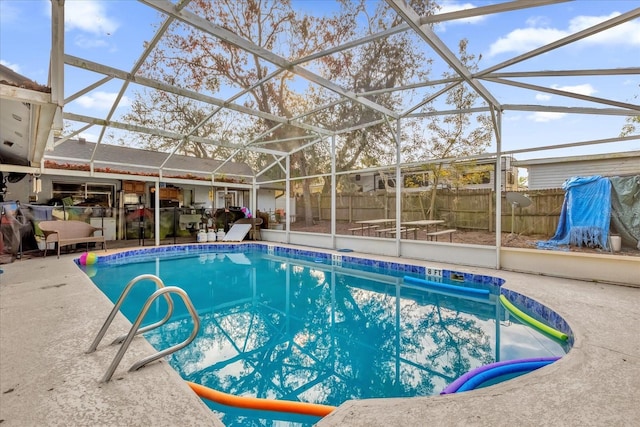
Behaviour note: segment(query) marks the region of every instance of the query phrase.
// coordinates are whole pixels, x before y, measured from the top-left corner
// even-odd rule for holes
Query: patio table
[[[441,224],[445,222],[444,220],[416,220],[414,221],[405,221],[400,224],[403,226],[411,226],[423,228],[428,234],[430,225],[435,225],[435,231],[437,231],[438,224]],[[417,237],[417,233],[414,233],[414,237],[418,238]]]

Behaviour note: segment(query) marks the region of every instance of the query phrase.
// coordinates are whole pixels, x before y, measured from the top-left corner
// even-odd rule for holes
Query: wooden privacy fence
[[[525,191],[519,192],[531,200],[531,204],[527,207],[512,206],[506,199],[506,193],[501,193],[501,226],[503,232],[513,232],[519,234],[552,236],[556,230],[565,194],[563,189]],[[479,190],[439,190],[436,195],[435,213],[434,218],[446,220],[446,226],[461,229],[495,232],[495,192],[487,189]],[[336,220],[340,222],[352,222],[380,218],[396,218],[396,194],[380,191],[381,192],[341,193],[336,196]],[[402,196],[401,219],[407,221],[427,218],[431,192],[404,192]],[[315,194],[311,199],[314,219],[327,220],[331,219],[331,197],[327,194]],[[304,201],[301,197],[296,203],[297,209],[296,215],[298,221],[304,220]]]

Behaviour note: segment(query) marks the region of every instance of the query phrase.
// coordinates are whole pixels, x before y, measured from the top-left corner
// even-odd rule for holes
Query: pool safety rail
[[[541,322],[533,318],[520,310],[516,307],[507,299],[505,295],[501,294],[500,297],[500,301],[507,310],[519,319],[525,323],[539,330],[548,335],[561,341],[567,341],[568,335]]]
[[[165,286],[159,277],[149,274],[144,274],[134,278],[127,284],[91,345],[86,353],[93,353],[97,348],[128,294],[134,285],[144,280],[150,280],[156,284],[156,291],[151,295],[147,299],[131,328],[128,334],[119,337],[111,344],[122,343],[120,349],[103,377],[101,382],[108,382],[111,378],[134,337],[139,334],[158,327],[167,322],[172,315],[174,306],[170,294],[177,294],[183,301],[193,320],[193,329],[189,337],[184,341],[138,361],[129,368],[129,373],[187,346],[196,338],[200,328],[200,319],[190,299],[184,290],[175,286]],[[152,304],[161,295],[167,300],[167,312],[161,320],[140,329],[140,325]]]
[[[493,379],[506,375],[527,373],[552,363],[560,359],[560,357],[542,357],[536,358],[519,359],[497,362],[481,366],[470,371],[458,378],[442,390],[440,394],[449,394],[472,390]]]
[[[199,397],[224,405],[247,409],[260,410],[291,413],[321,417],[324,417],[337,408],[333,406],[301,402],[258,398],[242,396],[237,396],[222,392],[188,381],[186,382]]]

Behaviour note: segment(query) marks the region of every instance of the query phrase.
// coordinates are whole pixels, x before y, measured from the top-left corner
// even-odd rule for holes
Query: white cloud
[[[589,96],[597,92],[590,84],[584,84],[580,85],[570,86],[566,86],[552,85],[551,88],[564,91]]]
[[[515,112],[505,112],[503,119],[504,122],[514,122],[519,121],[522,119],[522,115],[519,114]],[[509,115],[509,113],[512,114],[516,114],[514,115]]]
[[[546,94],[543,94],[539,93],[535,95],[535,99],[539,101],[547,101],[551,99],[552,98],[550,95]]]
[[[521,53],[526,52],[560,39],[568,34],[560,30],[549,28],[527,28],[523,29],[517,29],[511,32],[506,36],[500,38],[490,46],[489,56],[494,56],[503,53],[510,52]]]
[[[452,1],[447,1],[442,4],[440,9],[439,9],[438,13],[448,13],[463,10],[476,8],[477,6],[471,3],[459,3]],[[481,16],[476,16],[457,20],[453,21],[446,21],[449,23],[476,23],[485,20],[487,16],[483,15]]]
[[[640,21],[634,20],[625,23],[600,33],[591,36],[585,39],[585,42],[601,44],[617,44],[640,45]],[[579,16],[571,20],[569,26],[569,32],[575,32],[580,31],[605,21],[619,16],[620,12],[614,12],[607,16]]]
[[[550,28],[541,17],[530,18],[526,23],[531,27],[515,29],[505,36],[501,37],[490,46],[489,56],[497,55],[501,53],[512,52],[517,54],[526,52],[542,46],[620,15],[617,11],[605,16],[578,16],[571,19],[568,24],[566,29]],[[633,46],[640,45],[640,21],[633,20],[583,39],[577,43],[613,45],[629,45]]]
[[[107,16],[105,8],[102,2],[91,0],[83,0],[81,1],[67,1],[65,9],[65,29],[68,30],[78,29],[96,35],[109,35],[116,31],[119,26],[119,24]]]
[[[547,17],[541,16],[535,16],[528,18],[526,21],[527,26],[532,27],[548,27],[550,23],[550,21]]]
[[[109,93],[100,91],[90,94],[92,95],[84,95],[78,98],[76,102],[82,106],[86,108],[106,110],[111,108],[116,99],[117,95],[116,93]],[[123,107],[130,106],[131,104],[130,100],[125,96],[120,100],[119,107]]]
[[[105,40],[96,38],[87,37],[84,35],[79,35],[74,38],[74,44],[82,48],[87,49],[102,47],[107,47],[108,43]]]
[[[454,12],[462,10],[471,9],[478,7],[471,3],[459,3],[455,1],[445,1],[440,7],[437,12],[437,14]],[[436,31],[445,31],[447,25],[460,24],[475,24],[485,20],[486,16],[477,16],[461,19],[446,21],[436,24]]]
[[[120,24],[108,16],[105,4],[112,4],[95,0],[77,0],[71,1],[67,0],[65,10],[65,31],[77,30],[73,38],[74,44],[84,49],[101,48],[109,47],[109,43],[104,38],[112,35],[119,28]]]
[[[560,119],[567,115],[565,113],[547,112],[536,112],[533,114],[528,116],[527,119],[537,122],[548,122]]]
[[[4,60],[0,60],[0,64],[9,68],[15,72],[18,73],[20,73],[20,66],[17,64],[13,64],[8,62]]]

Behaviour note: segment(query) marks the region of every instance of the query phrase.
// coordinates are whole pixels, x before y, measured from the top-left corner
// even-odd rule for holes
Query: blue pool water
[[[447,292],[435,291],[404,283],[403,276],[425,277],[424,269],[413,266],[377,264],[348,257],[332,259],[330,254],[294,253],[295,258],[282,256],[261,245],[230,245],[207,252],[195,251],[100,258],[98,265],[86,267],[94,283],[113,301],[117,300],[126,284],[140,274],[156,274],[168,285],[179,286],[187,292],[201,318],[201,329],[194,342],[170,357],[170,363],[184,379],[235,395],[249,396],[317,403],[337,406],[349,399],[435,395],[456,378],[475,367],[497,361],[533,357],[562,356],[568,350],[567,346],[509,317],[498,300],[501,280],[485,276],[472,277],[445,271],[437,281],[491,291],[490,298],[467,297]],[[263,416],[273,425],[312,425],[318,418],[239,410],[207,402],[226,425],[264,425]],[[174,315],[166,325],[145,335],[146,339],[159,350],[184,341],[191,331],[192,321],[181,301],[176,299]],[[134,322],[144,301],[156,289],[150,281],[133,288],[121,311]],[[145,319],[145,324],[161,319],[166,312],[166,303],[159,298]],[[472,279],[464,283],[451,278]]]

